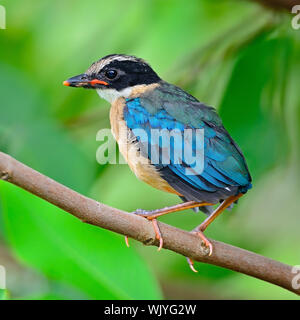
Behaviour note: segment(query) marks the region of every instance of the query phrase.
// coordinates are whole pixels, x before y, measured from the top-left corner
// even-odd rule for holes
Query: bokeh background
[[[292,15],[288,12],[273,11],[253,1],[207,0],[113,0],[109,1],[33,0],[0,0],[7,13],[7,30],[0,30],[0,149],[35,169],[80,192],[104,203],[130,212],[138,208],[153,209],[178,203],[178,198],[153,189],[137,180],[126,165],[99,165],[96,161],[96,151],[100,144],[96,140],[97,130],[109,127],[109,105],[90,90],[78,90],[62,86],[62,81],[87,69],[92,62],[107,54],[116,53],[133,54],[148,60],[162,78],[183,87],[203,102],[217,107],[226,127],[244,151],[253,177],[253,188],[231,212],[225,212],[207,231],[207,236],[250,250],[292,265],[300,265],[299,231],[300,205],[299,196],[300,80],[300,30],[294,30],[291,25]],[[126,247],[122,236],[82,223],[59,209],[16,187],[0,180],[0,265],[5,266],[7,273],[7,291],[0,291],[1,298],[14,299],[280,299],[295,299],[295,295],[277,287],[249,277],[214,266],[197,263],[198,275],[191,272],[184,258],[172,252],[144,246],[132,240],[130,249]],[[191,211],[165,216],[162,221],[187,230],[192,229],[204,219],[204,215]]]

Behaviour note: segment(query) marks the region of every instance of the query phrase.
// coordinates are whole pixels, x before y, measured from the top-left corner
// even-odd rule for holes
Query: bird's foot
[[[203,233],[202,231],[192,231],[192,233],[197,234],[195,235],[199,236],[202,241],[202,245],[203,245],[209,250],[208,252],[208,256],[211,256],[213,252],[213,248],[212,244],[206,237]]]
[[[201,241],[202,241],[202,245],[203,245],[209,250],[208,252],[208,256],[211,256],[213,252],[213,248],[212,244],[206,237],[203,233],[203,232],[198,229],[200,228],[198,228],[196,229],[192,231],[190,231],[200,237]],[[194,267],[194,262],[191,258],[187,257],[187,261],[190,267],[193,272],[198,272]]]
[[[158,251],[160,251],[162,249],[163,245],[163,240],[158,224],[157,219],[150,219],[152,222],[155,233],[156,239],[159,240],[159,244]]]
[[[159,244],[158,251],[160,251],[162,249],[163,245],[163,239],[157,222],[156,215],[161,210],[157,210],[147,211],[142,209],[138,209],[134,212],[133,213],[141,216],[146,218],[150,221],[152,222],[154,231],[155,231],[155,236],[158,241],[159,239]],[[127,247],[129,247],[129,245],[128,236],[125,236],[125,242]]]

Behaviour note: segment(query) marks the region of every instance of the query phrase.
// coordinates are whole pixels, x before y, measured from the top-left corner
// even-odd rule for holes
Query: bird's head
[[[74,87],[80,87],[92,89],[96,89],[100,96],[110,102],[111,102],[120,97],[128,97],[133,88],[140,85],[148,85],[159,82],[160,80],[159,76],[155,73],[148,63],[141,59],[133,56],[118,54],[112,54],[104,57],[92,64],[88,70],[84,73],[64,81],[64,85]]]

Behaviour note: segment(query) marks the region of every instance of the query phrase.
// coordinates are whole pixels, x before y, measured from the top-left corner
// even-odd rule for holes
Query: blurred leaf
[[[7,300],[8,298],[7,291],[3,289],[0,289],[0,300]]]
[[[173,205],[181,202],[181,199],[176,195],[164,192],[154,188],[138,179],[133,172],[132,172],[127,164],[123,165],[107,165],[106,169],[95,183],[92,189],[91,193],[94,198],[111,206],[130,212],[134,211],[138,208],[150,210],[165,207],[163,206]],[[169,216],[173,218],[173,214],[165,216],[167,220]],[[105,187],[109,184],[110,188]],[[180,212],[179,215],[184,213]]]
[[[57,294],[49,293],[45,293],[47,294],[32,296],[27,296],[21,299],[22,300],[66,300],[68,299],[64,297]]]
[[[268,33],[255,39],[246,47],[242,51],[237,61],[223,99],[220,109],[220,114],[226,127],[242,149],[248,163],[250,170],[255,178],[264,173],[273,166],[287,157],[288,141],[284,133],[284,123],[281,117],[275,115],[271,105],[264,105],[262,102],[262,96],[269,81],[271,81],[274,75],[274,66],[277,60],[277,54],[280,53],[282,46],[289,45],[284,39],[268,39]]]
[[[127,249],[121,237],[110,232],[91,226],[83,224],[61,210],[30,194],[10,184],[1,182],[0,191],[3,207],[7,237],[18,256],[24,261],[32,265],[43,272],[51,278],[67,282],[82,290],[90,297],[96,299],[153,299],[161,297],[155,280],[149,272],[147,267],[132,249]]]
[[[80,192],[86,192],[91,182],[96,163],[91,161],[56,123],[54,119],[48,114],[47,107],[47,101],[43,101],[34,87],[30,85],[31,81],[30,78],[14,69],[1,64],[0,85],[2,89],[1,102],[3,108],[0,119],[0,148],[6,152],[45,174],[75,189]],[[9,85],[14,81],[14,86]],[[17,96],[14,91],[18,92]]]
[[[129,299],[150,298],[159,298],[159,290],[154,280],[141,260],[133,250],[126,250],[120,237],[105,231],[86,226],[63,214],[57,214],[60,210],[22,191],[7,185],[2,185],[2,200],[4,204],[4,227],[6,235],[17,253],[25,262],[44,272],[48,276],[70,283],[84,291],[92,298],[125,298]],[[35,90],[30,84],[30,80],[24,75],[13,69],[3,66],[0,78],[0,85],[3,89],[2,100],[4,108],[0,122],[5,149],[11,155],[62,183],[83,193],[87,193],[96,163],[88,159],[47,113],[46,101],[40,100]],[[121,271],[115,257],[126,260],[122,265]],[[71,247],[77,242],[78,250]],[[14,95],[14,90],[18,91],[18,95]],[[13,88],[8,84],[14,82]],[[139,281],[134,281],[135,276]]]

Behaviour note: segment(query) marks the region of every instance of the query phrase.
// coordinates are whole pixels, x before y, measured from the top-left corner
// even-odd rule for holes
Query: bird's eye
[[[113,80],[118,74],[116,70],[111,69],[111,70],[106,71],[105,75],[108,79]]]

